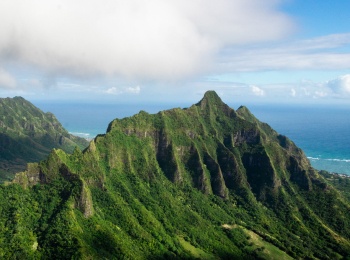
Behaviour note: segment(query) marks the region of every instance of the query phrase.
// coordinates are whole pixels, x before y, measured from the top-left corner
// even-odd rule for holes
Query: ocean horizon
[[[246,106],[259,120],[268,124],[279,133],[286,136],[302,149],[314,168],[331,172],[350,175],[350,107],[341,106],[299,105],[272,105],[255,104]],[[109,123],[114,119],[127,117],[136,114],[141,110],[151,113],[156,113],[162,110],[169,109],[176,107],[189,107],[184,104],[182,106],[169,104],[137,104],[132,105],[122,104],[93,104],[51,103],[42,101],[35,104],[45,112],[52,112],[70,133],[91,140],[97,135],[105,133]],[[229,104],[232,108],[236,109],[239,107]]]

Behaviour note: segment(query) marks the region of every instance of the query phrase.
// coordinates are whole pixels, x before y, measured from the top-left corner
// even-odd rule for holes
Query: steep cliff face
[[[38,164],[29,165],[28,170],[17,175],[14,182],[24,187],[26,192],[32,192],[37,204],[33,208],[43,208],[42,212],[37,215],[38,223],[50,222],[56,228],[50,229],[40,223],[32,229],[34,239],[39,245],[37,255],[46,252],[48,257],[57,255],[60,248],[71,249],[82,258],[192,258],[268,258],[285,259],[291,256],[297,258],[334,258],[347,255],[350,250],[350,222],[345,217],[350,209],[350,204],[312,168],[302,151],[291,141],[255,118],[246,107],[241,107],[236,111],[223,103],[215,92],[209,91],[200,102],[188,108],[163,111],[152,115],[142,111],[133,117],[113,120],[109,125],[107,133],[96,137],[82,153],[78,148],[71,155],[59,150],[53,150],[46,160]],[[65,221],[70,239],[58,232],[61,217]],[[46,188],[55,192],[51,200],[47,201],[44,196]],[[51,211],[44,209],[47,203]],[[55,244],[52,248],[47,241]],[[72,245],[80,249],[74,251]]]
[[[259,201],[266,201],[278,193],[282,182],[292,186],[292,182],[305,189],[310,189],[312,178],[318,177],[300,150],[288,139],[279,135],[266,124],[260,122],[252,115],[246,107],[240,107],[237,112],[224,104],[215,92],[207,92],[201,101],[187,109],[176,109],[165,111],[152,115],[143,112],[131,118],[113,121],[109,126],[107,136],[116,133],[124,134],[126,138],[134,138],[153,146],[157,161],[159,166],[170,181],[177,183],[190,181],[194,187],[202,191],[206,194],[214,194],[223,198],[227,197],[229,189],[237,187],[247,187]],[[275,159],[280,153],[283,157]]]
[[[20,97],[13,98],[0,98],[0,181],[4,179],[12,179],[14,173],[25,169],[27,162],[37,162],[44,159],[50,152],[54,148],[60,148],[67,152],[73,152],[75,145],[83,149],[87,146],[88,142],[81,138],[70,135],[62,126],[52,113],[44,113],[26,100]]]

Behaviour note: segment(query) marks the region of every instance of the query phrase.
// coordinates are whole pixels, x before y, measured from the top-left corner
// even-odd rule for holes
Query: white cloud
[[[335,34],[304,40],[300,40],[275,44],[271,44],[265,47],[260,46],[245,48],[233,48],[226,51],[220,59],[221,65],[220,70],[238,71],[242,72],[251,71],[282,70],[321,70],[350,69],[350,53],[345,51],[339,52],[333,51],[337,48],[350,46],[350,33],[344,34]]]
[[[290,95],[293,97],[296,97],[297,92],[293,87],[290,91]]]
[[[49,1],[39,0],[26,1],[25,0],[0,1],[0,65],[9,62],[33,66],[53,75],[63,76],[68,75],[86,77],[87,75],[122,76],[126,78],[154,80],[171,80],[193,75],[213,66],[211,60],[222,48],[244,44],[278,39],[289,33],[292,27],[290,19],[278,10],[279,0],[219,0],[215,1],[209,0],[106,0],[102,2],[95,0],[53,0]]]
[[[251,90],[254,95],[259,96],[263,96],[265,95],[265,91],[262,89],[256,86],[251,86]]]
[[[118,95],[126,93],[133,94],[138,94],[142,91],[141,90],[140,86],[135,86],[137,87],[118,87],[120,88],[115,87],[111,87],[104,91],[104,93],[114,95]]]
[[[16,87],[16,83],[17,84],[15,79],[11,74],[4,70],[5,69],[0,68],[0,88],[12,88]]]
[[[333,91],[336,96],[342,97],[346,96],[350,96],[350,74],[346,74],[335,79],[328,81],[325,85]]]
[[[119,89],[115,87],[110,87],[112,88],[108,88],[105,92],[105,93],[115,95],[121,94],[122,93]]]
[[[232,82],[216,81],[215,80],[198,83],[194,86],[201,90],[198,94],[202,95],[207,90],[212,89],[222,94],[223,96],[232,98],[233,103],[237,101],[243,102],[261,101],[265,102],[270,101],[279,103],[298,102],[317,102],[334,101],[338,102],[341,97],[345,101],[350,99],[350,74],[347,74],[332,80],[320,82],[308,80],[302,80],[298,82],[290,83],[258,84],[234,83]]]
[[[133,94],[139,94],[141,90],[142,89],[138,86],[134,87],[127,87],[125,90],[125,92]]]

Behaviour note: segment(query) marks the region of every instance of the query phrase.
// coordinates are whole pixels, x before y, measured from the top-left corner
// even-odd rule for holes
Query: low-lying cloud
[[[135,86],[137,87],[111,87],[104,91],[104,93],[109,94],[116,95],[125,94],[123,93],[134,94],[139,94],[141,91],[141,87],[139,86]]]
[[[262,89],[256,86],[252,86],[250,87],[252,92],[255,96],[263,96],[265,95],[265,91]]]
[[[349,97],[350,95],[350,74],[346,74],[335,79],[329,81],[325,84],[326,86],[327,87],[332,90],[334,94],[338,97]]]
[[[224,48],[246,44],[279,39],[289,33],[294,28],[289,18],[277,9],[281,1],[271,0],[193,0],[189,1],[185,0],[106,0],[102,2],[95,0],[54,0],[50,1],[38,0],[26,1],[18,0],[6,1],[0,1],[0,66],[5,67],[9,64],[23,65],[51,75],[84,77],[91,76],[120,76],[126,78],[146,80],[172,80],[192,76],[212,68],[215,57]],[[2,79],[4,85],[13,85],[9,77],[6,79],[6,72],[0,70],[0,85]]]

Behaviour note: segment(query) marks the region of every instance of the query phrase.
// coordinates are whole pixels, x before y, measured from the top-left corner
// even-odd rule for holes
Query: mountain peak
[[[198,106],[203,111],[205,111],[209,113],[213,113],[217,115],[223,113],[227,116],[232,116],[236,114],[234,110],[224,103],[215,91],[211,90],[212,91],[207,91],[204,95],[204,97],[195,105]]]
[[[203,109],[207,107],[215,106],[219,105],[223,105],[224,104],[223,102],[216,92],[212,90],[205,92],[204,96],[203,97],[196,105],[201,107]]]
[[[216,92],[212,90],[205,92],[204,96],[200,102],[200,103],[204,101],[208,103],[217,104],[223,103],[223,102]]]

